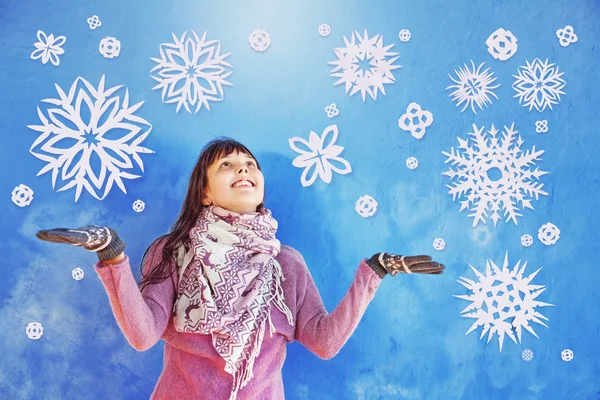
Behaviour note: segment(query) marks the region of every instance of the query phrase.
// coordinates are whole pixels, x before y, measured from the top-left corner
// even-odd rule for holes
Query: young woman
[[[106,290],[116,321],[130,344],[139,351],[149,349],[161,339],[165,341],[163,370],[153,391],[151,399],[284,399],[284,391],[281,371],[286,355],[286,343],[296,340],[320,358],[329,359],[336,355],[352,334],[373,297],[383,277],[402,273],[441,274],[445,267],[426,256],[404,256],[380,253],[360,262],[349,290],[332,313],[328,313],[301,254],[291,247],[282,244],[276,239],[277,223],[269,210],[264,207],[264,180],[259,164],[248,148],[233,139],[215,139],[205,146],[192,172],[182,209],[170,232],[156,239],[145,252],[142,261],[142,278],[138,288],[131,270],[124,243],[112,228],[95,225],[89,225],[76,229],[61,228],[39,231],[36,236],[43,240],[80,246],[97,253],[99,260],[95,268]]]

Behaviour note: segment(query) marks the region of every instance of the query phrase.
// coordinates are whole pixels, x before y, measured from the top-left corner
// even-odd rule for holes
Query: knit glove
[[[405,256],[386,253],[377,253],[365,261],[378,275],[381,278],[385,277],[388,273],[392,276],[402,273],[410,274],[414,273],[425,274],[441,274],[445,268],[443,264],[433,261],[431,257],[426,255],[412,256]]]
[[[87,225],[76,229],[72,229],[58,228],[38,231],[35,237],[49,242],[70,244],[76,246],[80,246],[89,251],[96,252],[100,261],[105,261],[116,257],[122,253],[126,247],[124,242],[120,239],[116,231],[108,227],[93,225]]]

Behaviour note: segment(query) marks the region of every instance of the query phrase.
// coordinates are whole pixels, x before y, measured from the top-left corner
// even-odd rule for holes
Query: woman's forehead
[[[218,155],[217,158],[218,160],[228,158],[232,158],[237,156],[245,158],[254,159],[253,157],[239,150],[235,150],[228,154],[223,153]]]

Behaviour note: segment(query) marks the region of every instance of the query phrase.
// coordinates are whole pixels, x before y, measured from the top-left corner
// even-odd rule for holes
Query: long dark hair
[[[145,251],[141,262],[142,278],[139,283],[140,291],[148,285],[162,282],[170,277],[176,269],[175,254],[176,246],[183,243],[189,250],[189,232],[204,208],[203,201],[205,190],[208,184],[207,170],[216,160],[233,152],[243,153],[255,159],[258,170],[260,165],[252,153],[247,147],[233,139],[225,137],[219,137],[208,142],[202,150],[192,171],[188,184],[187,192],[178,217],[172,226],[170,232],[157,238]],[[166,237],[166,241],[162,249],[162,258],[158,265],[150,267],[148,274],[144,274],[144,263],[150,249],[160,241],[165,240]],[[263,207],[264,202],[257,206],[257,212]]]

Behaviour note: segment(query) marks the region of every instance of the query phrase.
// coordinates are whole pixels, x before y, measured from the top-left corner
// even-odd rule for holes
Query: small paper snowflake
[[[524,361],[530,361],[532,360],[534,355],[532,350],[528,349],[526,349],[522,351],[521,356]]]
[[[23,207],[28,206],[32,203],[34,193],[32,189],[27,186],[23,184],[21,184],[14,188],[11,194],[11,199],[16,206]]]
[[[335,103],[333,103],[326,107],[325,106],[325,110],[329,118],[333,118],[333,117],[338,115],[339,113],[339,111]]]
[[[561,357],[563,361],[568,362],[570,361],[574,358],[574,354],[572,350],[568,349],[564,349],[561,353]]]
[[[27,335],[29,339],[36,340],[40,339],[43,335],[43,327],[41,323],[37,322],[29,322],[26,328],[26,335]]]
[[[433,243],[433,246],[435,250],[440,251],[444,250],[446,244],[443,238],[436,238]]]
[[[548,132],[548,121],[546,120],[538,120],[540,121],[536,121],[536,132],[539,133],[544,133]]]
[[[248,40],[250,45],[255,51],[262,52],[266,50],[271,44],[271,39],[269,33],[264,30],[260,29],[255,29],[251,34]]]
[[[496,59],[503,61],[507,60],[515,54],[518,48],[517,39],[510,31],[500,28],[493,33],[492,33],[486,41],[486,45],[488,46],[488,52]]]
[[[426,132],[426,128],[430,126],[433,122],[433,116],[431,112],[422,109],[420,105],[412,101],[408,106],[405,114],[403,114],[398,121],[400,129],[411,132],[412,136],[420,140]]]
[[[489,72],[489,68],[482,71],[485,63],[480,64],[476,69],[473,61],[471,59],[472,70],[464,63],[464,68],[459,67],[459,69],[455,71],[456,79],[449,75],[450,79],[457,84],[446,87],[446,90],[451,89],[455,89],[450,95],[453,101],[457,101],[456,108],[464,103],[464,106],[460,112],[464,112],[469,106],[476,115],[475,104],[483,111],[483,106],[488,106],[491,102],[490,95],[497,99],[497,95],[492,90],[501,86],[498,84],[493,86],[492,84],[496,79],[493,73]]]
[[[574,31],[573,27],[569,25],[562,29],[558,29],[556,32],[557,37],[559,38],[559,42],[561,46],[566,47],[571,44],[577,42],[578,38]]]
[[[329,36],[331,32],[331,28],[330,27],[328,24],[321,24],[320,26],[319,24],[318,31],[320,36],[325,37]]]
[[[402,42],[406,42],[410,41],[411,37],[411,33],[410,30],[406,29],[402,29],[399,33],[399,40]]]
[[[139,213],[143,211],[145,208],[145,204],[141,199],[140,201],[139,199],[135,201],[132,206],[133,210]]]
[[[368,195],[365,195],[360,197],[357,201],[355,205],[355,209],[359,215],[365,218],[373,216],[377,210],[378,203],[375,199]]]
[[[104,37],[100,42],[99,47],[99,51],[102,56],[109,59],[115,58],[120,55],[121,46],[121,42],[117,39],[113,37]]]
[[[90,28],[90,29],[94,30],[101,26],[102,24],[98,16],[97,15],[93,15],[92,17],[87,18],[87,22]]]
[[[417,168],[419,164],[418,161],[415,157],[411,156],[406,161],[406,166],[411,170],[413,170]]]
[[[78,281],[84,278],[84,271],[80,268],[79,267],[72,270],[72,278]]]
[[[521,243],[524,247],[528,247],[532,245],[533,243],[533,238],[531,235],[527,234],[521,236]]]
[[[544,244],[548,246],[552,245],[556,243],[560,237],[560,232],[559,228],[549,222],[540,227],[538,231],[538,239]]]

